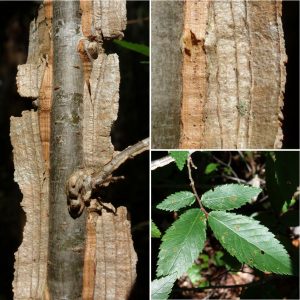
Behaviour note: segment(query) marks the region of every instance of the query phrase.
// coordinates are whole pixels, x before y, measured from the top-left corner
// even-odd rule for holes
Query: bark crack
[[[215,47],[215,48],[217,60],[216,82],[217,88],[217,114],[219,127],[220,133],[220,141],[221,145],[220,148],[223,148],[223,143],[224,145],[223,138],[223,130],[221,114],[221,109],[220,90],[220,83],[219,68],[220,62],[219,64],[220,59],[219,55],[218,46]],[[213,12],[212,12],[214,24],[216,24],[215,5],[214,1],[212,4],[212,8]],[[216,26],[216,35],[218,35],[218,30]]]
[[[249,45],[249,58],[248,65],[249,63],[250,76],[251,86],[249,92],[249,112],[247,132],[247,146],[251,145],[252,126],[253,112],[252,104],[253,102],[253,91],[254,85],[253,78],[252,53],[251,33],[249,18],[248,11],[249,11],[248,6],[248,1],[244,0],[245,14],[246,22],[244,22],[248,25],[246,26],[247,30]]]

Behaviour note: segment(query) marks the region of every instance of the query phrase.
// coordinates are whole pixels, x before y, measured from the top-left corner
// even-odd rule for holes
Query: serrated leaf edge
[[[173,286],[175,281],[176,281],[176,277],[177,277],[175,273],[173,273],[159,278],[157,278],[151,282],[151,300],[152,298],[152,284],[156,281],[162,280],[163,279],[167,279],[168,276],[170,279],[170,281],[173,281]],[[158,298],[161,300],[167,299],[172,289],[172,286],[167,296],[167,298]],[[164,289],[163,288],[166,284],[166,283],[160,288],[160,289]],[[156,300],[157,300],[157,298],[153,298]]]
[[[256,196],[258,196],[262,191],[262,189],[248,185],[241,184],[237,184],[231,183],[233,184],[229,184],[219,185],[214,188],[209,190],[202,195],[201,197],[201,201],[204,207],[211,209],[210,207],[206,206],[203,202],[203,197],[206,193],[213,192],[217,189],[219,189],[225,186],[228,186],[237,185],[240,187],[248,187],[257,189],[259,191]],[[251,197],[247,202],[244,203],[239,206],[230,208],[223,209],[217,208],[213,208],[214,211],[230,211],[239,208],[243,206],[251,201]],[[213,200],[226,199],[228,198],[229,200],[232,196],[232,195],[230,196],[226,196],[210,198],[210,200],[213,199]],[[255,197],[254,195],[253,197]]]
[[[285,248],[275,236],[269,229],[269,228],[261,224],[259,221],[247,216],[237,214],[230,212],[229,214],[235,215],[236,216],[240,216],[251,219],[255,223],[258,225],[265,227],[267,230],[267,231],[277,243],[283,247],[283,252],[290,258],[289,254],[288,253]],[[228,249],[224,247],[222,242],[220,240],[221,245],[233,256],[236,257],[239,262],[244,263],[245,263],[251,267],[253,267],[259,270],[264,271],[262,270],[257,267],[253,265],[255,264],[251,264],[248,262],[242,261],[233,253]],[[243,239],[254,246],[257,247],[254,243],[253,245],[249,240],[245,240],[247,239],[241,237],[241,239]],[[277,273],[273,271],[272,273],[280,274],[291,275],[291,274],[280,272]],[[209,213],[209,215],[214,212],[215,211],[213,211]],[[232,230],[230,227],[226,226],[228,228],[231,230]],[[283,262],[279,261],[280,264],[283,264],[281,263]],[[225,224],[221,223],[224,225],[227,225]],[[274,259],[278,261],[276,258]],[[223,211],[226,213],[228,212]],[[216,238],[219,240],[217,237]],[[235,231],[234,233],[236,233]],[[209,225],[209,222],[208,223]]]
[[[168,211],[177,211],[182,208],[186,207],[190,207],[193,203],[195,203],[196,199],[195,195],[192,192],[188,191],[182,191],[178,192],[171,194],[165,198],[162,202],[161,202],[155,207],[161,210]],[[176,210],[173,209],[163,208],[160,207],[168,198],[177,194],[178,194],[184,192],[189,192],[191,195],[188,197],[193,197],[194,199],[194,201],[189,204],[187,204],[181,207]],[[188,198],[187,196],[186,198]]]
[[[190,211],[194,209],[190,209],[180,216],[179,219],[174,222],[173,223],[167,230],[162,238],[163,243],[165,240],[165,236],[170,229],[171,231],[171,228],[175,227],[174,224],[175,222],[180,220],[183,215]],[[197,220],[197,218],[195,218],[195,219],[192,226],[190,226],[190,230],[189,230],[188,234],[185,235],[185,240],[187,236],[188,236],[192,229],[194,227]],[[182,249],[179,250],[181,251],[178,251],[172,265],[169,269],[169,271],[173,267],[176,260],[179,254],[181,253]],[[204,223],[205,229],[205,233],[206,231],[207,225],[207,221],[206,218]],[[163,274],[159,274],[159,276],[166,276],[170,273],[168,272],[167,274],[161,273]],[[178,278],[183,274],[178,274],[178,272],[173,272],[177,274],[177,278]],[[162,243],[161,243],[159,248],[161,252],[162,248],[161,250]],[[201,214],[201,210],[199,210],[200,215]],[[204,241],[203,245],[204,247],[205,239]],[[157,262],[157,266],[158,268],[158,264]],[[187,270],[189,268],[188,266]],[[158,274],[158,269],[157,272]],[[203,214],[204,216],[204,213]],[[195,258],[196,260],[196,257]]]
[[[161,236],[161,232],[157,225],[155,224],[153,220],[151,220],[151,229],[150,227],[151,231],[151,237],[154,238],[160,238]],[[160,236],[153,236],[152,233],[152,226],[158,231],[159,235]]]

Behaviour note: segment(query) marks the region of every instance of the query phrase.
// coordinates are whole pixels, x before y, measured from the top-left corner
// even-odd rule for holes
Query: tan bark
[[[37,104],[39,108],[38,112],[39,118],[39,125],[44,159],[49,168],[50,142],[50,116],[52,92],[52,75],[53,53],[53,45],[51,37],[52,17],[52,2],[49,0],[45,0],[44,4],[40,8],[37,18],[31,22],[30,26],[29,47],[27,60],[26,64],[18,66],[17,81],[17,85],[19,94],[24,97],[33,99],[37,99]]]
[[[137,261],[137,257],[133,247],[130,227],[130,223],[127,219],[127,211],[125,207],[119,207],[115,214],[103,210],[101,217],[96,213],[91,212],[88,217],[87,222],[87,233],[84,270],[84,280],[83,299],[127,299],[136,278],[136,273],[135,266]]]
[[[74,155],[82,157],[84,167],[107,170],[114,161],[117,167],[124,161],[113,148],[110,135],[112,125],[117,117],[118,109],[120,76],[118,58],[116,54],[106,55],[102,46],[102,38],[107,39],[121,37],[126,25],[126,1],[116,1],[97,0],[93,1],[81,1],[82,17],[82,38],[85,39],[84,50],[89,52],[90,73],[88,77],[77,77],[77,85],[69,84],[74,76],[60,76],[69,66],[66,58],[66,67],[62,70],[57,59],[57,55],[65,56],[64,47],[56,52],[55,72],[60,72],[55,85],[52,81],[52,53],[51,28],[52,8],[48,1],[40,8],[38,18],[31,23],[29,52],[26,64],[18,68],[17,82],[20,95],[34,99],[38,98],[38,112],[24,112],[21,118],[11,118],[11,138],[14,149],[15,179],[19,184],[23,195],[23,205],[27,218],[22,245],[16,254],[14,289],[15,299],[50,299],[59,298],[62,292],[69,295],[73,299],[81,298],[81,291],[83,299],[126,299],[135,281],[137,260],[130,231],[130,223],[127,219],[127,211],[125,207],[115,208],[109,203],[105,204],[101,214],[89,211],[86,227],[87,232],[84,257],[84,269],[82,273],[77,267],[73,268],[75,257],[80,258],[82,250],[79,234],[83,230],[77,220],[73,220],[66,213],[66,196],[63,190],[65,185],[52,174],[52,191],[60,191],[59,196],[52,198],[50,216],[56,223],[51,225],[51,241],[48,249],[49,222],[48,218],[49,210],[48,196],[49,182],[48,168],[50,127],[50,114],[52,90],[58,98],[62,90],[67,91],[63,100],[67,101],[73,87],[78,90],[76,94],[77,99],[83,86],[83,101],[82,140],[76,128],[77,141],[82,144],[83,156],[73,143],[68,143],[71,148],[75,147],[76,153],[67,153],[74,162]],[[64,136],[68,141],[73,131],[66,135],[64,130],[57,132],[68,117],[54,121],[52,139]],[[52,159],[53,163],[52,168],[60,176],[66,172],[66,155],[59,158],[60,163]],[[62,143],[56,145],[52,142],[52,157],[57,159]],[[137,143],[136,154],[145,150],[148,142]],[[80,118],[72,110],[72,126],[76,127]],[[72,62],[72,70],[77,71],[83,67],[80,63]],[[63,114],[74,105],[73,101],[67,108],[59,112]],[[88,45],[97,42],[96,52]],[[80,287],[81,283],[81,278],[83,278],[83,292]],[[46,273],[48,261],[48,276]],[[88,90],[87,80],[90,85]],[[126,148],[124,154],[128,152]]]
[[[130,229],[130,223],[127,219],[127,211],[125,207],[114,208],[112,204],[106,202],[100,214],[90,209],[87,218],[85,252],[83,276],[83,299],[127,299],[136,278],[136,266],[137,258],[134,249]],[[93,168],[99,170],[106,170],[113,158],[117,155],[112,144],[110,135],[112,124],[117,118],[119,103],[119,91],[120,77],[118,56],[114,54],[106,55],[100,42],[97,60],[93,60],[89,79],[90,93],[86,84],[84,90],[83,146],[84,158],[84,166],[88,169]],[[81,1],[81,6],[83,13],[81,21],[84,35],[89,40],[111,39],[117,37],[122,37],[126,24],[126,1]],[[91,202],[97,202],[93,198]],[[88,18],[92,18],[93,22]]]
[[[183,74],[183,93],[181,117],[182,122],[180,148],[280,148],[283,138],[281,129],[283,98],[285,82],[285,65],[286,59],[281,18],[281,1],[195,1],[185,1],[185,24],[183,38],[183,53],[184,57]]]
[[[46,284],[46,276],[48,252],[48,215],[49,211],[48,196],[48,177],[42,155],[42,146],[39,133],[38,116],[36,112],[31,111],[27,111],[22,113],[22,117],[11,117],[11,140],[13,148],[15,171],[14,177],[20,188],[23,195],[22,206],[26,214],[26,222],[23,234],[23,241],[15,255],[15,269],[13,285],[14,299],[42,299],[43,297]]]
[[[110,135],[112,124],[117,118],[119,102],[119,85],[120,81],[119,64],[118,56],[114,54],[107,55],[101,52],[98,57],[93,63],[93,67],[90,79],[91,93],[91,98],[85,84],[84,99],[83,139],[84,162],[84,166],[89,167],[97,166],[102,167],[111,160],[114,154],[114,149],[111,140]]]

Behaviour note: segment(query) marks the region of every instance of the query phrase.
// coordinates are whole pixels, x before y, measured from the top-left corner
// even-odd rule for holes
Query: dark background
[[[286,66],[287,76],[285,91],[283,113],[284,117],[283,126],[283,132],[284,136],[283,143],[283,148],[290,149],[300,149],[299,142],[299,25],[299,1],[283,1],[283,13],[282,17],[286,51],[288,57],[288,61]]]
[[[0,2],[0,144],[0,267],[0,300],[13,299],[12,289],[14,254],[22,240],[22,233],[26,216],[20,205],[22,197],[17,184],[13,180],[13,171],[14,173],[12,150],[9,135],[9,116],[21,116],[21,111],[33,108],[30,99],[22,98],[17,94],[15,78],[18,64],[26,63],[29,34],[29,23],[36,15],[39,2],[1,2]],[[149,223],[149,156],[147,152],[124,164],[117,173],[127,178],[104,191],[107,201],[113,200],[115,206],[123,205],[127,207],[132,221],[132,231],[135,249],[138,255],[137,282],[130,299],[147,299],[149,294]],[[149,136],[149,64],[140,62],[147,61],[146,57],[112,44],[107,46],[109,51],[115,51],[119,54],[121,75],[119,115],[112,131],[112,139],[116,150],[121,150]],[[127,6],[127,17],[130,22],[127,26],[124,39],[131,42],[149,45],[149,5],[147,1],[128,1]]]

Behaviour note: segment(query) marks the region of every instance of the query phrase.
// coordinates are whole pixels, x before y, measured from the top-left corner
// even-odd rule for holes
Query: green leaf
[[[202,269],[200,265],[194,264],[187,270],[187,273],[191,281],[194,285],[199,282],[202,278],[201,273],[201,269]]]
[[[149,47],[145,45],[141,44],[134,43],[122,40],[114,40],[114,43],[122,47],[139,53],[149,57]]]
[[[211,173],[217,169],[219,165],[220,164],[214,163],[209,163],[206,167],[204,173],[207,175]]]
[[[174,158],[175,162],[177,166],[180,171],[183,170],[185,164],[188,157],[189,153],[188,151],[169,151],[169,155],[173,158]]]
[[[236,257],[240,262],[245,263],[252,267],[253,266],[264,272],[271,272],[281,274],[292,274],[292,268],[291,261],[288,254],[285,249],[268,229],[255,220],[245,216],[219,211],[213,211],[209,213],[208,222],[216,237],[227,251],[232,255]]]
[[[188,270],[203,248],[206,237],[206,221],[204,213],[198,208],[194,209],[191,209],[182,214],[179,219],[175,221],[172,225],[166,232],[162,239],[162,242],[160,248],[157,271],[157,275],[158,277],[167,275],[173,273],[177,273],[178,278],[179,277]]]
[[[151,220],[151,237],[154,238],[160,238],[161,234],[160,230],[158,228],[155,223]]]
[[[229,184],[225,185],[222,185],[210,190],[202,195],[202,203],[205,207],[216,210],[229,210],[233,209],[238,208],[250,201],[252,198],[257,197],[262,190],[259,188],[238,184]]]
[[[167,299],[170,293],[176,279],[176,275],[174,274],[172,274],[165,277],[152,281],[151,286],[151,299],[154,300],[154,299],[158,300],[158,299],[162,300]]]
[[[216,251],[214,257],[216,267],[217,266],[224,266],[225,264],[225,263],[222,258],[224,255],[225,254],[221,251]]]
[[[285,201],[282,207],[281,211],[282,213],[286,213],[289,209],[291,207],[297,202],[293,197],[290,201]]]
[[[177,211],[182,208],[188,206],[192,205],[195,201],[195,197],[193,193],[188,191],[182,191],[170,195],[164,200],[159,204],[156,206],[158,209],[170,211]]]

